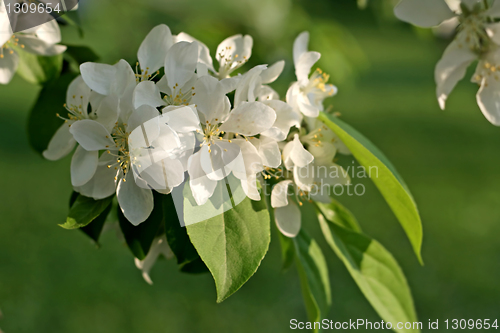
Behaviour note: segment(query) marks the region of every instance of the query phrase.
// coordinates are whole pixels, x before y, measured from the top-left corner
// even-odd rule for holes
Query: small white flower
[[[329,76],[318,68],[309,76],[312,67],[321,57],[320,53],[312,51],[308,51],[309,36],[309,32],[303,32],[295,40],[293,48],[293,56],[296,76],[298,81],[293,83],[288,90],[286,98],[288,103],[308,117],[317,117],[320,111],[324,111],[323,101],[327,98],[333,96],[337,93],[337,88],[331,84],[327,84]]]
[[[57,116],[65,120],[64,124],[56,131],[47,148],[43,153],[44,157],[50,160],[58,160],[70,153],[74,149],[76,142],[70,132],[71,126],[77,122],[83,120],[94,120],[104,126],[107,130],[111,130],[118,117],[116,101],[113,97],[105,97],[94,92],[86,85],[81,76],[73,80],[68,88],[66,102],[64,106],[68,112],[67,116],[57,114]],[[98,164],[98,153],[95,151],[88,151],[80,146],[78,146],[73,156],[71,164],[71,175],[72,185],[78,187],[88,182],[94,174]],[[88,109],[90,103],[91,110]]]
[[[218,181],[228,176],[231,172],[239,179],[246,182],[249,175],[255,175],[252,165],[256,162],[261,163],[259,159],[254,160],[246,158],[244,153],[242,157],[242,148],[253,149],[242,142],[271,128],[276,119],[276,114],[273,109],[260,102],[244,102],[237,106],[231,111],[231,104],[225,93],[223,84],[215,78],[208,76],[204,76],[198,80],[195,87],[196,95],[192,98],[199,112],[202,128],[200,135],[200,150],[189,159],[188,170],[190,177],[190,184],[192,192],[198,205],[205,204],[214,191]]]
[[[51,21],[31,29],[25,30],[21,32],[14,33],[10,24],[9,18],[5,8],[3,2],[0,2],[0,84],[8,84],[11,80],[18,67],[19,59],[18,52],[26,52],[44,56],[53,56],[62,53],[66,50],[66,46],[56,45],[61,42],[61,36],[59,27],[56,20]]]
[[[498,76],[497,72],[500,68],[500,64],[497,60],[498,48],[500,44],[500,23],[493,23],[495,18],[500,18],[500,1],[496,0],[490,8],[486,8],[483,2],[476,0],[449,1],[439,0],[402,0],[395,8],[395,15],[402,20],[423,27],[432,27],[455,18],[460,22],[456,36],[445,51],[435,70],[435,80],[437,85],[436,94],[441,109],[445,108],[446,100],[458,82],[465,76],[467,68],[475,60],[480,60],[478,67],[472,81],[478,83],[481,87],[477,95],[478,105],[485,116],[492,124],[500,126],[500,95],[494,92],[497,86]]]

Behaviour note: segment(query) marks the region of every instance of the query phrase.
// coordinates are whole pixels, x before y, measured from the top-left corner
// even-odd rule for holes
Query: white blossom
[[[61,41],[61,33],[57,21],[53,20],[39,26],[19,32],[14,33],[6,10],[2,1],[0,1],[0,84],[8,84],[16,72],[19,62],[19,52],[26,52],[43,56],[52,56],[60,54],[66,50],[66,46],[58,45]]]

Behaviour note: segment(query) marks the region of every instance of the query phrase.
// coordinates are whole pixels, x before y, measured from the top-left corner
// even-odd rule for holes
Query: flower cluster
[[[53,20],[49,22],[21,32],[14,33],[6,10],[3,1],[0,1],[0,84],[8,84],[16,72],[19,62],[19,52],[26,52],[42,56],[52,56],[60,54],[66,50],[66,46],[56,44],[61,43],[61,33],[57,21]]]
[[[498,73],[500,69],[500,22],[500,1],[496,0],[492,3],[487,0],[402,0],[395,8],[395,14],[399,19],[421,27],[434,27],[439,25],[452,26],[456,27],[456,35],[446,50],[435,68],[435,79],[437,86],[437,97],[441,108],[444,109],[447,98],[458,82],[465,76],[467,68],[475,61],[479,60],[475,74],[472,78],[472,82],[478,84],[480,88],[477,94],[477,103],[485,117],[494,125],[500,126],[500,77]]]
[[[323,107],[323,100],[337,93],[336,87],[328,83],[328,76],[319,69],[311,71],[321,54],[308,50],[309,34],[305,32],[299,35],[294,44],[293,56],[297,81],[291,84],[284,101],[280,100],[278,93],[268,85],[279,77],[284,67],[284,60],[270,66],[258,65],[242,73],[241,69],[251,57],[253,41],[250,36],[235,35],[226,39],[218,46],[215,56],[219,66],[214,65],[209,49],[205,44],[184,33],[173,35],[167,25],[159,25],[150,32],[138,50],[138,62],[133,69],[124,59],[114,65],[87,63],[80,65],[81,74],[68,87],[65,111],[58,114],[65,122],[54,135],[43,155],[49,160],[57,160],[74,151],[71,164],[71,180],[75,191],[97,200],[115,195],[123,215],[134,225],[144,222],[152,212],[154,203],[152,190],[166,195],[184,183],[188,184],[196,204],[202,206],[210,200],[219,182],[229,179],[238,181],[245,195],[254,200],[261,200],[260,185],[267,181],[273,182],[271,201],[278,227],[285,236],[295,237],[300,229],[300,212],[298,207],[305,200],[330,201],[327,191],[312,191],[322,183],[346,185],[350,180],[346,174],[339,171],[340,178],[314,172],[316,167],[341,168],[333,162],[337,152],[345,154],[350,153],[333,132],[316,119]],[[138,264],[146,273],[151,266],[148,261]],[[155,257],[167,250],[152,251]],[[160,239],[157,246],[167,245]]]

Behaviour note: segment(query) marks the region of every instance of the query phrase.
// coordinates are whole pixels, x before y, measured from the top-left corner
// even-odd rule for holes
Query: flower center
[[[481,83],[483,79],[490,80],[488,79],[493,79],[498,81],[500,78],[500,65],[493,64],[485,60],[483,64],[478,66],[478,72],[477,70],[475,77],[474,75],[473,81],[479,84],[481,84]],[[485,86],[489,85],[486,81]]]
[[[209,121],[206,121],[206,125],[204,126],[203,133],[203,140],[199,147],[203,147],[205,145],[207,145],[209,149],[209,153],[211,153],[211,146],[214,144],[215,140],[221,140],[223,139],[221,135],[224,135],[225,132],[220,130],[219,126],[218,119],[214,119],[216,123],[212,125]],[[201,133],[201,131],[197,129],[197,133]],[[228,140],[229,143],[232,140]]]
[[[468,48],[474,52],[481,53],[486,51],[490,40],[486,32],[485,27],[487,22],[487,18],[481,13],[473,13],[467,16],[463,16],[460,18],[461,24],[459,27],[459,32],[465,33],[465,39],[464,41]]]
[[[12,35],[10,39],[5,42],[5,44],[0,47],[0,59],[2,59],[6,56],[4,55],[7,51],[9,54],[13,54],[14,53],[13,46],[18,46],[24,49],[25,46],[23,44],[19,44],[19,39],[14,35]]]
[[[168,105],[180,106],[181,105],[189,105],[193,96],[196,94],[192,91],[194,91],[195,87],[192,87],[183,93],[182,88],[179,88],[177,83],[176,83],[173,89],[172,94],[166,94],[163,99],[165,100]]]
[[[66,122],[70,121],[72,122],[85,119],[96,119],[97,117],[96,112],[88,112],[88,110],[84,110],[83,105],[83,96],[79,96],[73,95],[72,98],[75,104],[69,104],[71,105],[63,104],[64,108],[68,111],[68,118],[64,118],[57,113],[56,116],[62,119]]]
[[[145,68],[147,69],[142,69],[142,67],[140,73],[138,68],[139,64],[139,63],[137,61],[135,71],[136,83],[139,83],[145,81],[151,80],[155,78],[156,76],[160,74],[160,73],[158,70],[156,73],[152,74],[149,72],[149,67]]]
[[[108,168],[114,167],[116,170],[121,169],[123,173],[123,181],[127,181],[125,179],[127,174],[130,170],[131,161],[128,143],[128,138],[130,133],[125,130],[126,124],[120,124],[116,123],[111,135],[113,140],[115,144],[118,149],[118,153],[116,155],[108,149],[107,153],[117,158],[115,163],[107,165]],[[114,178],[117,180],[117,177]]]
[[[304,93],[308,94],[307,93],[319,90],[319,91],[333,95],[333,90],[331,90],[327,91],[327,83],[329,79],[330,76],[322,71],[320,68],[317,68],[312,74],[309,81],[308,85],[303,88]]]
[[[232,55],[232,47],[228,46],[219,53],[220,60],[219,77],[221,79],[226,78],[234,70],[240,67],[249,60],[246,56],[241,57],[238,54]]]

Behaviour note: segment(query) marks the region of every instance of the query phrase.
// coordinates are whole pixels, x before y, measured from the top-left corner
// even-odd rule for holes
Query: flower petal
[[[489,122],[496,126],[500,126],[500,81],[492,77],[484,78],[480,88],[477,94],[477,103],[483,114]]]
[[[219,122],[226,118],[229,112],[230,104],[229,99],[225,95],[223,87],[216,78],[209,76],[202,76],[195,84],[195,95],[192,99],[192,103],[196,104],[196,108],[203,115],[204,121],[209,121],[210,123],[214,123],[216,118],[218,123]]]
[[[68,107],[75,107],[82,111],[82,112],[87,111],[90,97],[91,93],[90,89],[84,81],[81,75],[73,80],[70,84],[67,91],[66,96],[66,103]]]
[[[394,10],[396,17],[403,21],[422,27],[431,27],[436,26],[448,19],[449,19],[456,15],[454,14],[444,0],[401,0],[396,6]]]
[[[54,161],[62,158],[69,154],[74,148],[76,144],[75,140],[70,132],[70,126],[65,123],[58,129],[50,141],[48,147],[43,153],[43,155],[46,159]]]
[[[304,167],[311,163],[314,159],[313,155],[305,149],[300,141],[298,134],[295,134],[294,140],[286,144],[283,150],[283,159],[285,166],[289,171],[293,166]]]
[[[295,66],[295,70],[296,76],[298,80],[301,85],[306,85],[308,81],[308,77],[312,67],[321,57],[320,53],[312,51],[304,53],[299,59],[298,62]]]
[[[247,136],[254,136],[272,127],[276,119],[276,114],[274,110],[268,106],[260,102],[248,102],[240,105],[233,109],[228,118],[220,128],[223,131],[241,134]]]
[[[435,80],[437,85],[436,92],[441,109],[445,109],[445,103],[449,95],[459,81],[464,77],[467,68],[477,57],[466,45],[465,43],[460,42],[458,38],[466,37],[461,33],[446,49],[441,59],[437,64],[435,70]]]
[[[82,186],[88,182],[94,175],[96,171],[98,165],[99,153],[98,151],[87,151],[80,146],[78,146],[72,158],[71,165],[71,177],[72,185],[76,187]]]
[[[42,40],[38,38],[24,35],[16,35],[19,45],[24,45],[23,50],[27,52],[39,55],[48,56],[52,56],[60,54],[64,52],[67,48],[66,46],[60,45],[49,44]]]
[[[141,125],[147,122],[152,119],[160,116],[160,112],[155,108],[151,106],[147,105],[143,105],[136,109],[130,116],[127,125],[127,130],[129,133]]]
[[[297,67],[299,63],[299,59],[300,59],[302,55],[308,51],[309,37],[309,32],[305,31],[300,34],[297,37],[294,42],[293,49],[293,54],[294,66]]]
[[[164,64],[167,52],[173,44],[174,42],[171,32],[168,26],[162,24],[153,28],[146,37],[139,48],[138,53],[138,59],[142,71],[148,70],[148,73],[153,73],[160,69]]]
[[[219,71],[222,79],[228,76],[232,71],[241,66],[251,57],[253,44],[253,40],[251,36],[247,35],[244,36],[240,35],[235,35],[226,39],[222,42],[219,45],[216,52],[216,58],[220,65]]]
[[[138,186],[130,172],[129,172],[125,178],[120,179],[117,189],[117,199],[122,212],[129,222],[136,226],[145,221],[152,212],[154,205],[153,195],[151,189]]]
[[[488,24],[486,27],[486,31],[491,40],[498,45],[500,45],[500,23],[496,22],[498,23]]]
[[[84,149],[89,151],[100,150],[116,149],[115,142],[111,139],[111,135],[102,124],[93,120],[81,120],[72,124],[69,131],[75,139]]]
[[[143,81],[137,85],[134,91],[133,98],[134,107],[137,108],[143,105],[147,105],[155,107],[163,106],[167,104],[161,97],[160,90],[154,82],[150,81]]]
[[[301,212],[297,205],[291,200],[288,205],[280,208],[275,208],[274,212],[276,225],[282,234],[286,236],[291,238],[296,237],[300,230],[301,226]]]
[[[271,206],[274,208],[284,207],[288,205],[289,203],[288,199],[289,191],[289,186],[294,184],[292,180],[284,180],[275,185],[272,190],[271,197]]]
[[[15,73],[17,69],[19,61],[19,57],[17,53],[11,53],[6,51],[3,58],[0,58],[0,84],[8,84],[11,80]]]
[[[185,42],[178,42],[171,47],[167,53],[165,61],[165,74],[168,79],[169,86],[173,92],[174,88],[180,89],[195,75],[195,71],[198,59],[198,46],[196,42],[191,43]]]
[[[207,202],[214,192],[217,185],[217,181],[210,180],[206,175],[201,165],[201,150],[191,156],[188,161],[188,171],[190,176],[189,183],[192,193],[197,205],[201,206]]]
[[[93,63],[88,62],[81,65],[80,69],[83,79],[90,88],[100,94],[105,95],[114,94],[121,97],[126,92],[131,85],[135,87],[136,83],[135,74],[129,64],[124,60],[120,60],[117,64],[113,65]]]
[[[115,178],[120,170],[118,170],[113,167],[108,167],[108,165],[116,164],[116,158],[105,152],[99,159],[98,166],[92,178],[82,186],[78,187],[74,187],[74,190],[85,196],[90,197],[96,200],[100,200],[108,197],[114,194],[116,190],[116,185]]]
[[[268,84],[273,82],[277,80],[277,79],[281,74],[284,68],[285,64],[284,60],[282,60],[275,63],[262,72],[260,76],[261,78],[262,84]]]
[[[163,115],[162,119],[173,129],[177,132],[183,132],[183,133],[195,131],[200,129],[200,121],[195,108],[192,104],[191,106],[186,106],[165,108],[163,111]]]
[[[183,32],[180,32],[176,37],[176,42],[184,41],[187,42],[197,42],[198,46],[198,62],[199,62],[205,65],[208,69],[214,73],[215,71],[213,65],[213,61],[210,55],[210,52],[207,46],[203,43],[191,36]]]
[[[263,136],[258,139],[254,139],[250,141],[256,146],[262,159],[262,164],[267,167],[276,168],[281,164],[281,153],[277,141],[273,139]]]

